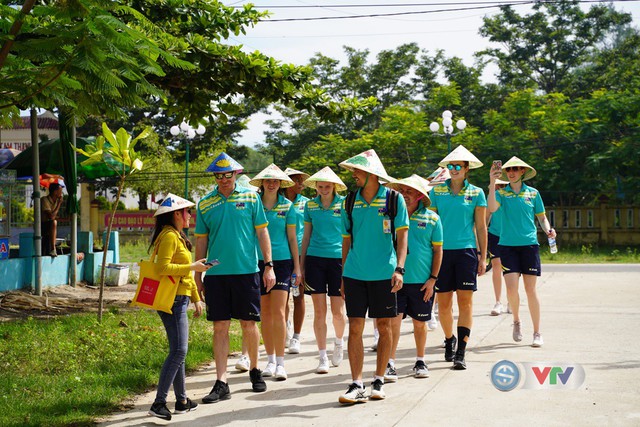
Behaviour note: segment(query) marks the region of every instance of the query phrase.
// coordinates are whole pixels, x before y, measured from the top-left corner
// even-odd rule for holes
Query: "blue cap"
[[[225,172],[230,172],[235,171],[239,172],[243,170],[243,166],[236,161],[223,151],[209,166],[206,170],[206,172],[220,173]]]

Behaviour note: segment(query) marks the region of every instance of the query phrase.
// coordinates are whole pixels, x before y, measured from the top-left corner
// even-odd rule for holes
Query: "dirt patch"
[[[41,296],[36,296],[24,291],[11,291],[0,293],[0,322],[3,321],[33,317],[43,318],[81,312],[98,312],[99,288],[83,284],[79,284],[73,287],[67,285],[44,288]],[[110,308],[127,308],[136,291],[136,284],[128,284],[123,286],[111,287],[105,287],[103,295],[103,310],[106,311]]]

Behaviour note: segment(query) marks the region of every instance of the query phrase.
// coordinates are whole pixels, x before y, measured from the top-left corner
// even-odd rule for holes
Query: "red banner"
[[[116,212],[113,223],[113,228],[133,228],[152,229],[155,224],[155,219],[153,216],[153,211],[142,211],[138,212]],[[108,225],[111,214],[107,212],[104,216],[104,221],[105,227]],[[190,228],[195,228],[195,214],[190,221]]]

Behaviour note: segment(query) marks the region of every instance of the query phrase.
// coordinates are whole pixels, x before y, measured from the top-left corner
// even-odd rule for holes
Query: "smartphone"
[[[493,163],[493,167],[496,169],[500,169],[502,166],[502,161],[500,160],[494,160]]]
[[[220,261],[218,259],[214,259],[214,260],[203,263],[208,266],[216,266],[220,264]]]

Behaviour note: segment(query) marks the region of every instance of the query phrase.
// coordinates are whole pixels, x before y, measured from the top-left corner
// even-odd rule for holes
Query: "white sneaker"
[[[339,402],[343,404],[349,404],[362,403],[366,402],[367,398],[365,394],[365,387],[358,387],[357,383],[352,383],[349,387],[347,391],[339,397]]]
[[[286,323],[286,339],[285,343],[288,344],[290,341],[293,335],[293,326],[291,321],[289,319]]]
[[[371,350],[375,352],[377,351],[378,343],[378,339],[380,338],[374,335],[374,340],[371,346],[370,347]]]
[[[415,362],[415,366],[414,364],[413,370],[415,378],[427,378],[429,377],[429,373],[428,368],[424,361],[420,360]]]
[[[265,368],[262,372],[262,376],[265,377],[271,377],[275,375],[276,369],[276,364],[272,362],[268,362]]]
[[[396,372],[395,366],[393,366],[388,363],[384,374],[384,380],[388,382],[396,382],[398,379],[397,370]]]
[[[275,375],[274,375],[276,380],[283,381],[287,379],[287,374],[283,365],[277,365],[275,371]],[[263,371],[263,375],[264,377],[264,373]]]
[[[493,316],[497,316],[503,313],[503,306],[501,302],[496,302],[493,308],[490,313],[492,317]]]
[[[334,367],[338,367],[341,363],[343,359],[344,345],[342,341],[340,344],[334,343],[334,347],[332,355],[332,363]]]
[[[537,332],[533,334],[533,338],[532,347],[541,347],[544,343],[543,339],[540,333]]]
[[[518,342],[522,341],[521,322],[519,321],[514,321],[513,326],[513,334],[512,334],[514,342]]]
[[[433,331],[433,330],[437,329],[438,325],[438,321],[434,313],[431,315],[431,319],[427,321],[427,326],[429,331]]]
[[[384,385],[382,381],[378,379],[374,380],[371,386],[371,390],[370,399],[377,400],[381,400],[386,398],[386,395],[383,389],[383,385]]]
[[[320,357],[319,360],[319,364],[316,370],[316,373],[321,374],[327,374],[329,371],[329,361],[327,357]]]
[[[241,355],[235,365],[235,369],[241,372],[245,372],[249,371],[250,365],[250,361],[247,355]]]
[[[288,353],[291,354],[299,354],[300,352],[300,342],[299,340],[295,338],[291,338],[290,342],[289,343]]]
[[[437,302],[436,302],[433,307],[433,312],[436,314],[438,314],[439,310],[439,306]]]

